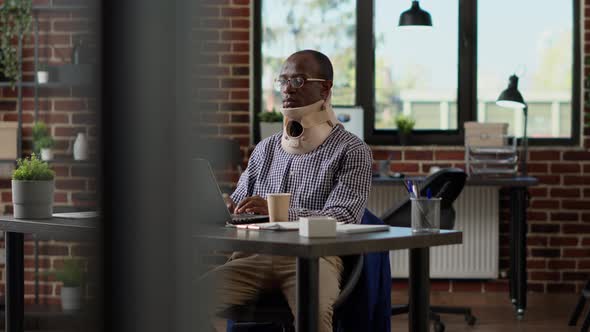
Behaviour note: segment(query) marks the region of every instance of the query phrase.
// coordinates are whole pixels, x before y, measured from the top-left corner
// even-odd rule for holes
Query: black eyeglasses
[[[280,92],[283,89],[289,84],[292,88],[296,89],[300,88],[308,81],[312,81],[324,82],[329,80],[315,78],[294,77],[289,79],[283,78],[281,78],[275,79],[275,89]]]

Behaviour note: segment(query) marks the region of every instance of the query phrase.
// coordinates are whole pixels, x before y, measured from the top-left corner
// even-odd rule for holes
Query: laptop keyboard
[[[258,222],[258,223],[262,222],[266,222],[268,221],[268,217],[259,215],[244,213],[246,214],[233,214],[231,215],[232,219],[232,224],[245,224]]]

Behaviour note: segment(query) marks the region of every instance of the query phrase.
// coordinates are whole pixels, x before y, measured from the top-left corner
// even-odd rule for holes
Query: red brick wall
[[[80,88],[72,87],[46,88],[41,87],[39,91],[39,120],[47,123],[56,142],[54,149],[55,157],[72,159],[73,143],[78,132],[86,133],[91,146],[91,158],[95,157],[95,150],[97,130],[94,99],[79,96],[87,96]],[[74,41],[81,35],[87,41],[93,37],[91,31],[94,21],[89,20],[82,11],[72,11],[44,12],[37,12],[39,19],[39,62],[55,65],[69,62]],[[91,163],[69,162],[51,163],[56,173],[56,184],[54,200],[56,206],[76,206],[92,208],[95,204],[96,179],[94,174],[96,169]],[[83,255],[80,244],[68,242],[42,241],[39,248],[39,266],[41,271],[59,267],[64,258]],[[34,119],[34,91],[32,87],[24,87],[23,92],[23,156],[29,155],[32,149],[31,130]],[[0,121],[17,121],[17,91],[10,88],[0,88]],[[34,268],[33,241],[25,241],[25,281],[26,303],[34,303]],[[34,81],[34,43],[32,24],[30,32],[23,41],[23,81]],[[59,304],[60,283],[55,282],[52,277],[42,275],[39,290],[41,303]],[[0,178],[0,214],[12,214],[10,178]],[[74,5],[83,3],[83,1],[33,0],[34,5]],[[5,276],[3,272],[0,286],[0,290],[3,294]]]
[[[200,9],[202,19],[195,23],[198,29],[204,32],[199,49],[204,58],[204,63],[197,68],[201,74],[200,78],[209,88],[197,91],[200,114],[200,122],[203,126],[201,132],[211,135],[220,135],[239,140],[240,144],[246,149],[249,144],[249,117],[250,53],[250,41],[251,9],[248,0],[202,1],[206,4]]]
[[[529,290],[539,292],[573,292],[580,289],[582,283],[590,277],[590,125],[583,125],[582,147],[533,147],[529,153],[529,173],[539,178],[540,185],[530,190],[532,197],[528,216],[529,224],[528,246]],[[221,1],[212,1],[206,7],[209,18],[200,21],[201,27],[211,32],[211,39],[202,42],[202,52],[211,51],[210,63],[207,67],[207,77],[217,88],[210,91],[200,91],[202,106],[209,111],[202,116],[210,134],[239,138],[244,148],[247,149],[249,126],[249,58],[248,47],[250,38],[248,29],[251,11],[250,0]],[[464,152],[462,147],[410,147],[406,148],[373,146],[375,160],[386,159],[389,151],[395,151],[394,159],[401,161],[392,164],[392,170],[412,174],[425,174],[432,165],[463,167]],[[433,289],[455,291],[508,291],[506,278],[487,282],[475,281],[438,281],[433,284]],[[508,268],[508,202],[505,193],[501,195],[500,246],[500,269],[505,272]],[[583,49],[588,50],[590,43],[590,35],[582,34],[588,42]],[[581,112],[590,118],[590,108],[584,108]],[[590,28],[590,21],[584,21],[581,27]],[[590,65],[584,68],[585,75],[590,74]],[[584,11],[589,12],[590,6],[585,4]]]

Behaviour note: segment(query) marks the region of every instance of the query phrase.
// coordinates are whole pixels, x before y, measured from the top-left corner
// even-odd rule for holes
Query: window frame
[[[459,10],[458,33],[458,48],[457,129],[441,130],[425,130],[415,131],[412,135],[412,146],[429,145],[464,145],[464,131],[463,126],[466,121],[477,121],[477,1],[467,0],[458,0]],[[375,54],[374,17],[374,0],[356,0],[356,66],[356,81],[365,83],[356,85],[355,103],[364,109],[364,134],[365,142],[372,145],[400,145],[396,129],[378,130],[374,128],[375,112]],[[572,41],[572,111],[571,136],[567,138],[529,138],[529,144],[533,146],[566,146],[579,145],[580,140],[581,74],[581,47],[580,0],[571,0],[573,4]],[[262,34],[261,7],[263,0],[253,0],[253,7],[253,94],[252,103],[253,109],[251,122],[252,128],[252,139],[254,143],[260,141],[258,114],[261,108],[262,88],[261,84],[262,64],[261,52]],[[372,36],[365,39],[361,36]]]

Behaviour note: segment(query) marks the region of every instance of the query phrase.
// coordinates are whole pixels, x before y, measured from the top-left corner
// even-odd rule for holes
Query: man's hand
[[[257,195],[255,196],[248,197],[239,202],[234,212],[238,214],[243,213],[251,213],[263,215],[268,215],[268,205],[266,200]]]
[[[226,206],[230,212],[230,213],[234,213],[233,212],[235,208],[235,204],[234,202],[228,194],[224,193],[222,195]]]

